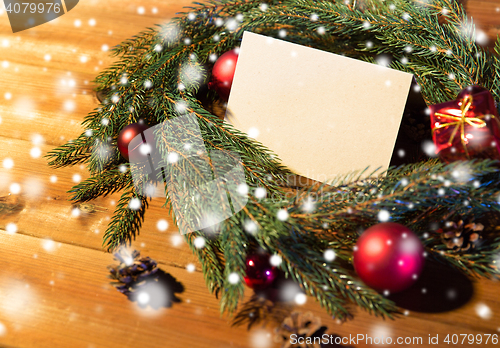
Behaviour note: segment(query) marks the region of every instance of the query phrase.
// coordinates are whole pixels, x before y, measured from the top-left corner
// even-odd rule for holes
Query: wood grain
[[[187,0],[176,1],[82,0],[74,10],[54,21],[27,31],[12,34],[5,11],[0,16],[0,154],[0,162],[11,158],[14,167],[3,165],[0,169],[0,208],[13,207],[12,211],[0,214],[0,247],[3,263],[0,274],[0,346],[7,347],[218,347],[279,347],[272,339],[273,326],[258,327],[249,331],[244,327],[231,327],[231,318],[219,316],[219,303],[207,290],[197,261],[183,242],[176,244],[178,233],[161,200],[153,200],[140,235],[133,247],[158,261],[162,270],[170,274],[184,285],[185,291],[178,295],[182,302],[159,310],[143,310],[109,285],[106,266],[113,263],[112,256],[102,250],[102,237],[120,194],[95,200],[76,216],[67,194],[78,174],[83,180],[87,175],[86,168],[79,166],[54,170],[48,167],[42,155],[82,133],[80,122],[97,104],[91,81],[97,73],[114,61],[102,47],[110,47],[157,23],[165,22],[191,2]],[[499,333],[500,283],[483,279],[473,281],[471,298],[459,308],[437,313],[411,311],[397,320],[381,320],[354,308],[354,320],[340,323],[330,318],[310,297],[305,305],[296,307],[302,311],[310,310],[321,317],[328,333],[344,336],[363,334],[374,336],[384,334],[393,337],[424,337],[451,334]],[[478,26],[494,40],[500,27],[499,3],[495,1],[469,1],[465,4]],[[438,276],[430,275],[428,299],[423,295],[409,297],[412,302],[419,301],[423,307],[437,295],[432,291],[466,291],[462,282],[452,280],[443,285]],[[486,320],[477,314],[478,305],[486,305],[493,313]],[[161,219],[168,220],[169,228],[162,233],[155,225]],[[10,194],[13,182],[19,184],[22,190],[18,195]],[[17,234],[6,233],[9,224],[17,225]],[[184,268],[191,263],[197,267],[192,274]],[[137,14],[140,6],[144,6],[145,14]]]

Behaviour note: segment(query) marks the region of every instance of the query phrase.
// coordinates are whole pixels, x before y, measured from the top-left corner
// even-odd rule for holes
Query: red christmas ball
[[[388,222],[375,225],[367,229],[359,238],[353,253],[353,262],[355,270],[363,282],[367,285],[379,291],[397,292],[405,289],[411,286],[416,280],[422,271],[424,264],[424,248],[418,237],[408,228],[400,224]]]
[[[226,101],[228,100],[234,76],[237,61],[239,53],[239,48],[226,52],[221,55],[214,65],[212,71],[212,75],[211,80],[209,83],[209,88],[215,90],[218,94],[221,99]]]
[[[129,147],[130,142],[137,136],[144,132],[145,130],[149,128],[144,122],[138,122],[140,123],[135,123],[128,125],[122,129],[117,138],[117,143],[118,149],[122,155],[125,159],[129,160],[130,155],[133,151],[139,153],[140,144],[141,146],[145,142],[140,142],[131,149]]]
[[[246,257],[246,274],[244,278],[245,282],[247,286],[255,290],[261,290],[266,288],[272,284],[275,279],[277,275],[277,269],[270,264],[270,256],[267,254],[252,254]]]

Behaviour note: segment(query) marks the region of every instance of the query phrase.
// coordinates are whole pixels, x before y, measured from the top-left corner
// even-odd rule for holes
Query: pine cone
[[[280,327],[276,328],[275,342],[282,343],[282,348],[290,348],[294,347],[299,348],[319,348],[319,344],[307,344],[306,337],[312,337],[321,327],[321,320],[319,317],[315,317],[311,312],[301,313],[303,312],[294,312],[288,317],[284,319]],[[302,337],[304,338],[303,343],[292,345],[291,340],[291,335],[293,335],[295,334],[297,338]],[[311,342],[315,342],[312,338]]]
[[[148,257],[140,258],[140,252],[135,250],[131,254],[127,251],[122,249],[114,255],[116,260],[120,261],[119,266],[107,266],[111,274],[110,278],[117,280],[117,282],[113,284],[119,291],[128,296],[144,283],[144,282],[158,271],[157,262]]]
[[[482,238],[480,232],[483,231],[484,227],[481,223],[468,222],[466,225],[462,219],[457,222],[449,221],[445,223],[444,227],[439,229],[443,242],[448,248],[458,252],[465,252],[475,248],[475,244]]]

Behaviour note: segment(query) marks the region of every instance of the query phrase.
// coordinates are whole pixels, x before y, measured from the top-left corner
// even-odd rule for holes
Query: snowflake
[[[3,166],[5,169],[9,169],[13,168],[14,164],[14,161],[10,158],[5,158],[3,162]]]
[[[456,77],[454,73],[450,73],[448,76],[449,79],[451,80],[455,80]]]
[[[80,62],[82,63],[86,63],[88,61],[88,57],[86,55],[82,55],[80,58]]]
[[[387,210],[381,209],[377,216],[379,221],[384,222],[386,222],[390,220],[390,214]]]
[[[174,247],[178,247],[182,242],[183,240],[182,236],[181,236],[177,234],[173,234],[171,237],[171,242]]]
[[[44,57],[45,62],[46,61],[50,61],[52,57],[51,56],[50,54],[45,54]]]
[[[275,254],[270,257],[270,261],[269,259],[271,265],[276,267],[280,266],[282,262],[282,257],[277,254]]]
[[[144,13],[146,12],[145,7],[141,6],[140,6],[137,9],[137,13],[140,15],[146,14]]]
[[[318,27],[317,30],[318,34],[323,35],[326,33],[326,29],[322,26]]]
[[[229,283],[234,285],[240,282],[240,276],[236,273],[234,272],[229,274],[228,279]]]
[[[10,192],[10,193],[15,194],[19,194],[21,190],[21,186],[17,183],[12,183],[9,188]]]
[[[363,27],[364,29],[368,29],[372,26],[371,25],[368,21],[364,21],[366,22],[363,22]]]
[[[405,155],[405,150],[401,149],[399,149],[398,152],[398,156],[400,157],[404,157]]]
[[[56,175],[52,175],[50,178],[50,182],[55,183],[57,182],[57,177]]]
[[[200,249],[204,247],[206,243],[205,239],[203,237],[199,236],[194,239],[194,246],[198,249]]]
[[[254,138],[254,139],[258,137],[260,133],[260,131],[255,127],[251,127],[248,131],[247,133],[249,137]]]
[[[481,45],[485,45],[488,43],[489,39],[486,33],[482,30],[476,28],[475,33],[474,39],[477,44]]]
[[[260,10],[264,12],[267,11],[268,7],[269,7],[268,4],[264,3],[261,3],[259,7]]]
[[[71,214],[74,217],[79,217],[81,214],[81,210],[76,207],[72,209]]]
[[[217,27],[221,27],[224,23],[224,20],[221,18],[216,18],[215,20],[215,24]]]
[[[237,192],[243,196],[246,196],[248,194],[249,190],[249,188],[247,184],[243,183],[237,186]]]
[[[140,209],[142,204],[140,199],[134,197],[134,198],[131,199],[128,206],[130,210],[138,210]]]
[[[307,300],[307,296],[305,294],[301,293],[300,293],[295,296],[294,300],[297,305],[303,305],[305,304]]]
[[[237,29],[239,25],[238,21],[236,20],[237,19],[231,18],[227,20],[225,24],[226,28],[230,31],[233,31]]]
[[[410,45],[408,45],[404,47],[404,51],[408,53],[410,53],[414,50],[413,49]]]
[[[373,42],[371,41],[366,41],[365,44],[367,48],[372,48],[373,46]]]
[[[255,234],[257,231],[258,230],[258,226],[254,221],[250,220],[246,220],[243,227],[245,231],[251,234]]]
[[[436,147],[433,141],[429,140],[425,140],[427,141],[422,142],[422,148],[426,155],[430,157],[436,157]]]
[[[56,247],[56,243],[52,240],[49,238],[45,238],[47,239],[42,240],[41,245],[42,243],[42,247],[45,251],[50,252],[54,251]]]
[[[12,98],[12,94],[10,92],[6,92],[4,95],[4,97],[6,100],[10,100]]]
[[[91,26],[95,26],[96,24],[96,20],[92,18],[88,21],[88,24]]]
[[[101,47],[101,50],[105,52],[107,52],[109,50],[109,46],[107,44],[103,44]]]
[[[169,152],[167,156],[167,161],[170,163],[174,163],[178,162],[179,158],[179,154],[175,152]]]
[[[166,231],[168,229],[168,225],[169,226],[167,221],[163,219],[160,219],[157,223],[157,229],[162,232]]]
[[[76,107],[76,105],[74,101],[72,100],[66,100],[63,105],[64,110],[70,112],[74,111]]]
[[[391,61],[391,60],[390,56],[384,54],[376,56],[376,60],[377,64],[384,67],[388,67],[390,65]]]
[[[175,108],[178,113],[185,113],[187,109],[187,104],[183,101],[179,101],[175,104]]]
[[[267,193],[266,189],[262,187],[259,187],[255,189],[254,194],[257,199],[262,199],[266,197]]]
[[[313,212],[315,208],[315,202],[312,197],[308,196],[307,199],[305,199],[301,207],[302,211],[309,213]]]
[[[148,89],[152,87],[153,85],[152,81],[149,80],[145,80],[144,83],[144,88]]]
[[[209,55],[209,59],[211,62],[215,62],[216,61],[218,57],[217,54],[213,53]]]
[[[282,221],[286,221],[288,219],[289,215],[287,210],[285,209],[281,209],[277,212],[277,216],[278,220]]]
[[[6,232],[11,235],[15,234],[18,230],[18,228],[16,224],[14,223],[8,223],[5,228],[6,228]]]
[[[285,38],[287,35],[287,33],[285,29],[280,29],[278,32],[278,36],[281,38]]]
[[[190,273],[195,272],[196,268],[195,265],[190,263],[190,265],[189,263],[186,267],[186,270]]]
[[[327,262],[331,262],[335,260],[336,256],[336,255],[335,251],[331,249],[326,249],[323,255],[325,259]]]
[[[449,11],[446,7],[443,7],[441,11],[441,12],[444,16],[448,15]]]
[[[400,61],[403,65],[409,64],[408,63],[409,61],[407,57],[402,57]]]

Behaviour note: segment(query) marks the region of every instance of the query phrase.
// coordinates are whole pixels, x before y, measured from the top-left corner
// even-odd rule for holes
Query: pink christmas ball
[[[358,275],[365,284],[379,291],[397,292],[408,288],[415,282],[421,273],[425,261],[424,252],[424,248],[418,237],[408,228],[400,224],[389,222],[375,225],[367,229],[359,238],[353,253],[353,261],[354,267]]]

